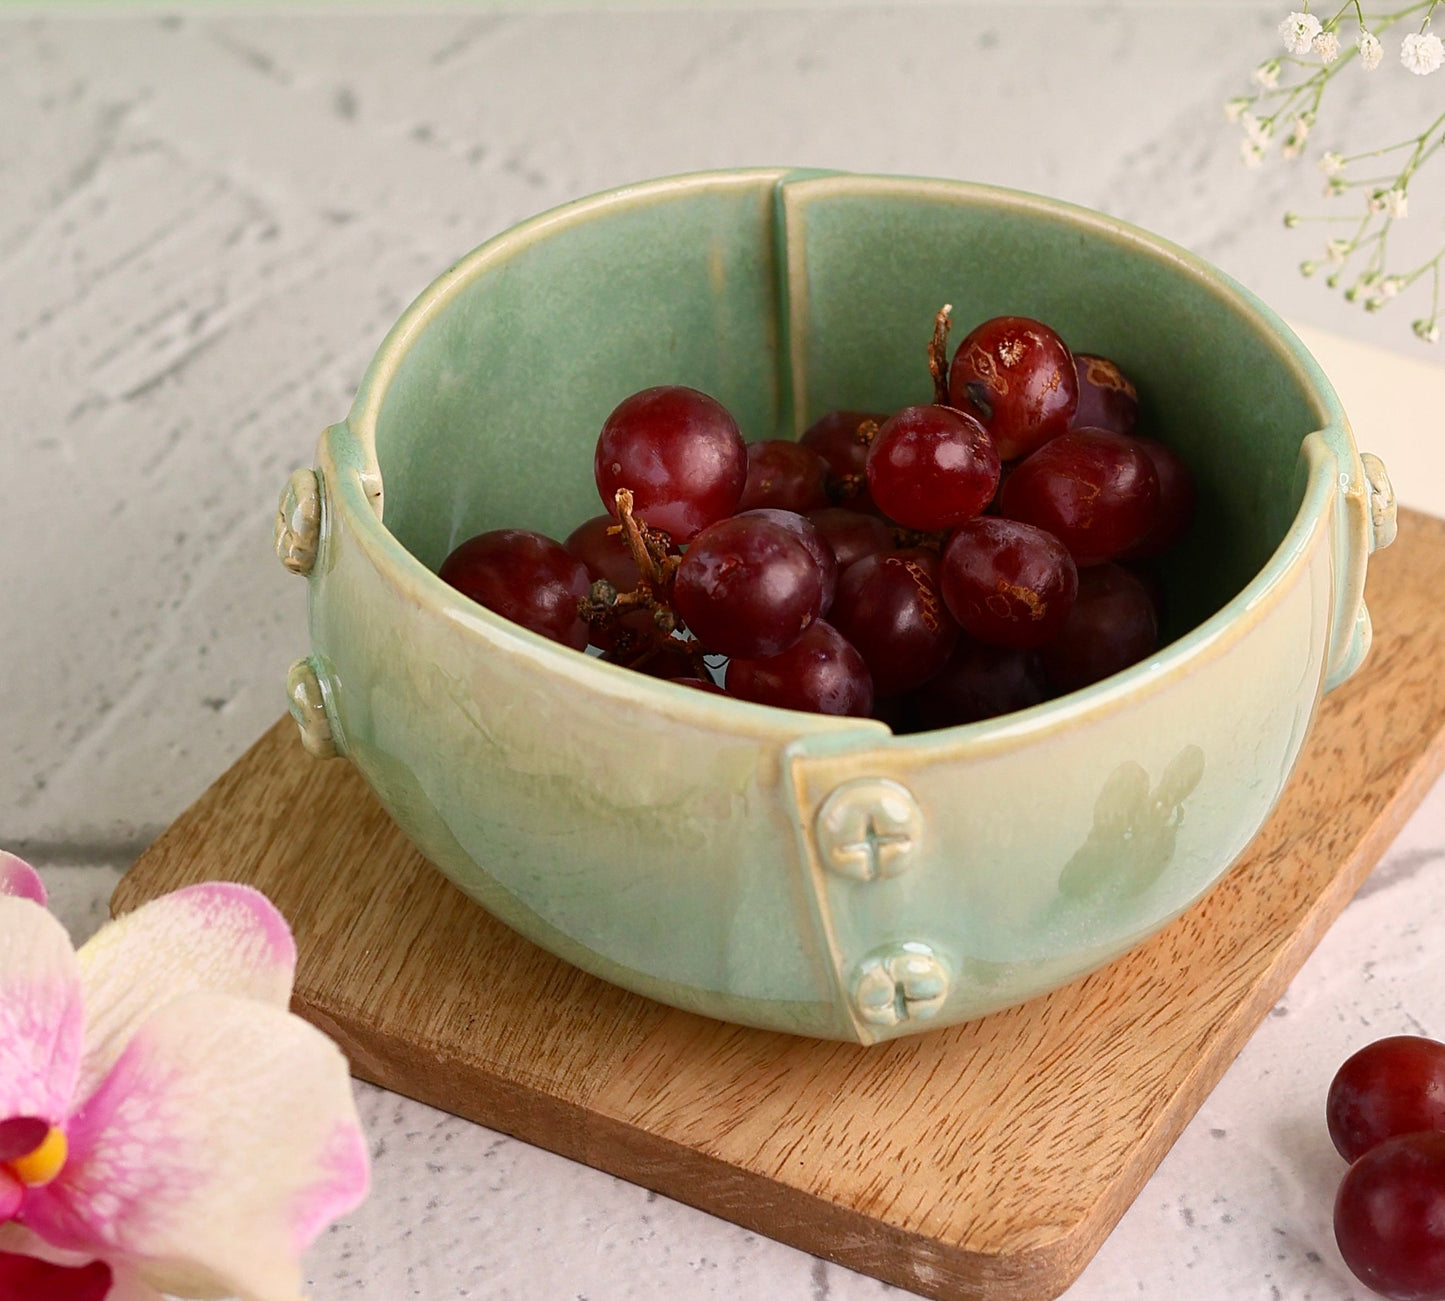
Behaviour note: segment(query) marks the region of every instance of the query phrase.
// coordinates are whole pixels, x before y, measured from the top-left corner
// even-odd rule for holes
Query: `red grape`
[[[1429,1131],[1392,1137],[1370,1149],[1351,1166],[1340,1185],[1334,1207],[1334,1229],[1340,1252],[1351,1271],[1369,1288],[1394,1301],[1442,1301],[1445,1297],[1445,1133]]]
[[[966,413],[937,405],[906,407],[882,424],[867,453],[867,477],[872,498],[886,515],[907,528],[926,531],[945,529],[977,515],[991,500],[997,488],[1001,464],[993,443],[979,421]]]
[[[678,612],[709,653],[756,658],[778,654],[793,644],[820,613],[824,595],[824,577],[805,543],[793,531],[773,521],[754,515],[725,519],[708,527],[691,542],[677,571],[673,595]]]
[[[637,565],[625,540],[620,533],[610,535],[607,530],[618,526],[612,515],[601,515],[588,520],[574,530],[563,544],[566,550],[585,563],[593,581],[601,579],[610,582],[619,593],[631,592],[639,586],[640,575]]]
[[[746,701],[811,712],[866,717],[873,705],[873,683],[861,654],[835,629],[822,619],[815,620],[795,644],[775,656],[753,659],[734,657],[728,663],[725,679],[727,693]]]
[[[1427,1130],[1445,1131],[1445,1044],[1418,1036],[1395,1036],[1376,1041],[1359,1050],[1340,1067],[1330,1087],[1326,1107],[1328,1130],[1339,1153],[1351,1162],[1385,1139],[1411,1132]]]
[[[828,468],[826,485],[830,498],[835,502],[861,511],[871,509],[866,479],[866,463],[869,445],[858,438],[858,429],[867,422],[881,424],[885,416],[866,412],[841,410],[827,413],[816,421],[804,432],[799,441],[822,456]]]
[[[804,545],[818,567],[823,583],[823,602],[821,612],[824,616],[831,608],[835,595],[839,566],[833,550],[810,520],[796,512],[772,508],[761,508],[743,512],[736,518],[753,517],[767,519],[794,534]]]
[[[1159,484],[1151,460],[1135,441],[1100,429],[1072,431],[1050,441],[1017,467],[1008,480],[1001,498],[1002,515],[1029,523],[1053,534],[1067,547],[1080,568],[1111,560],[1140,543],[1154,526],[1158,512]]]
[[[894,541],[892,530],[879,516],[866,514],[840,507],[832,507],[810,513],[807,517],[834,553],[840,573],[864,556],[892,548]]]
[[[588,627],[578,614],[578,602],[587,595],[592,580],[585,564],[555,541],[537,533],[518,529],[501,529],[475,536],[456,547],[439,568],[439,577],[480,604],[534,632],[581,651],[588,644]]]
[[[957,647],[942,671],[910,697],[920,725],[926,729],[947,727],[987,719],[1038,704],[1048,697],[1044,677],[1035,653],[993,646],[961,636]]]
[[[1050,439],[1068,430],[1079,402],[1078,382],[1072,356],[1061,338],[1046,325],[1026,317],[996,317],[981,324],[962,340],[951,365],[948,383],[951,406],[975,414],[988,431],[1003,461],[1025,455]]]
[[[1181,457],[1165,444],[1151,438],[1135,435],[1132,440],[1149,458],[1155,471],[1159,486],[1159,502],[1153,526],[1142,540],[1124,554],[1131,559],[1156,556],[1176,544],[1186,533],[1192,521],[1195,504],[1195,490],[1192,476]]]
[[[1100,428],[1126,435],[1134,433],[1138,416],[1138,397],[1135,387],[1114,362],[1101,356],[1075,352],[1074,357],[1079,395],[1078,406],[1072,422],[1073,428]]]
[[[1066,548],[1053,536],[1034,526],[1009,519],[983,517],[964,522],[952,535],[942,556],[941,587],[948,608],[965,632],[991,645],[1028,649],[1042,645],[1060,629],[1078,591],[1078,571]]]
[[[817,451],[799,443],[783,440],[767,440],[747,445],[747,481],[737,510],[744,511],[759,508],[774,508],[801,513],[828,506],[830,499],[825,487],[828,465]]]
[[[747,479],[747,452],[735,421],[722,405],[700,391],[680,386],[661,386],[640,391],[625,399],[609,416],[598,439],[593,469],[601,498],[610,513],[616,514],[616,491],[626,488],[632,492],[635,518],[652,528],[668,533],[675,542],[686,542],[706,526],[730,515],[736,509]]]
[[[830,622],[860,651],[872,675],[876,695],[887,697],[922,684],[942,668],[958,639],[958,627],[944,606],[939,586],[939,560],[937,555],[921,548],[880,552],[857,561],[840,578]]]
[[[1080,571],[1077,596],[1058,634],[1039,651],[1049,682],[1059,692],[1073,691],[1109,676],[1152,654],[1157,644],[1157,617],[1146,586],[1133,574],[1117,565],[1107,564]]]

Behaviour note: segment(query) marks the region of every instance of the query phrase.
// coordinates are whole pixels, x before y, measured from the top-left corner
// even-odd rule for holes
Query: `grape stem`
[[[935,405],[949,406],[947,347],[947,341],[951,326],[952,304],[945,304],[936,314],[932,338],[928,347],[928,363],[933,382]]]

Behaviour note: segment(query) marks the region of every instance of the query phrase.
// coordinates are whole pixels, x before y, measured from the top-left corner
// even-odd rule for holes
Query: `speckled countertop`
[[[965,177],[1047,192],[1124,216],[1200,251],[1296,320],[1432,359],[1397,314],[1368,318],[1293,270],[1314,245],[1278,223],[1283,207],[1317,204],[1318,178],[1307,167],[1245,172],[1218,106],[1273,47],[1272,6],[876,6],[812,4],[798,8],[452,10],[437,13],[8,11],[0,20],[0,839],[42,866],[59,912],[78,936],[98,925],[118,874],[281,711],[284,669],[304,647],[304,591],[271,558],[269,527],[279,485],[347,406],[370,354],[406,302],[459,253],[534,211],[623,181],[698,168],[773,162]],[[1335,1065],[1368,1039],[1405,1030],[1445,1036],[1445,786],[1437,786],[1067,1297],[1071,1300],[1361,1297],[1334,1249],[1328,1213],[1340,1166],[1319,1119]],[[365,1085],[357,1086],[376,1164],[373,1197],[308,1257],[315,1301],[355,1297],[863,1299],[894,1290],[604,1175]],[[1376,144],[1439,91],[1437,83],[1396,78],[1388,96],[1347,87],[1348,138]],[[1438,425],[1417,411],[1394,465],[1404,499],[1445,513],[1445,476],[1399,477]],[[1422,188],[1410,197],[1418,215],[1445,210],[1445,195]]]

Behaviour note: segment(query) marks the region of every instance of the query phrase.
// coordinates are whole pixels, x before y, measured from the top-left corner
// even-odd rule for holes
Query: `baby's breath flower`
[[[1296,11],[1291,13],[1280,24],[1278,30],[1288,50],[1294,54],[1304,54],[1308,52],[1315,38],[1321,31],[1321,23],[1314,15]]]
[[[1323,190],[1324,197],[1328,198],[1337,197],[1347,192],[1348,184],[1342,177],[1336,176],[1328,180]]]
[[[1383,202],[1384,210],[1390,218],[1406,218],[1408,210],[1408,202],[1406,192],[1402,189],[1394,188],[1385,193]]]
[[[1292,229],[1298,226],[1300,222],[1299,214],[1292,211],[1286,211],[1283,217],[1283,223],[1286,228]]]
[[[1357,44],[1360,55],[1362,67],[1367,71],[1372,71],[1378,67],[1383,57],[1383,47],[1378,38],[1367,30],[1362,29],[1359,34]]]
[[[1261,119],[1246,112],[1241,119],[1248,141],[1263,150],[1268,144],[1273,134],[1273,122],[1268,119]]]
[[[1329,240],[1326,246],[1326,256],[1331,265],[1342,265],[1352,248],[1351,241],[1340,238]]]
[[[1344,170],[1345,161],[1342,155],[1334,151],[1327,151],[1320,159],[1318,165],[1320,171],[1327,177],[1334,177]]]
[[[1247,138],[1241,141],[1241,159],[1245,166],[1251,168],[1261,168],[1266,153],[1262,147],[1251,140]]]
[[[1364,307],[1367,312],[1375,313],[1382,309],[1386,300],[1382,297],[1377,295],[1371,297],[1365,301]]]
[[[1302,154],[1304,145],[1302,137],[1292,132],[1285,140],[1281,147],[1281,157],[1285,160],[1294,160]]]
[[[1304,261],[1299,266],[1299,270],[1301,275],[1307,278],[1313,276],[1318,269],[1319,263],[1312,261]]]
[[[1401,64],[1408,70],[1417,75],[1428,75],[1436,71],[1445,60],[1445,47],[1438,36],[1433,33],[1411,33],[1404,38],[1400,55]]]
[[[1271,59],[1256,67],[1253,74],[1254,81],[1265,90],[1272,90],[1278,85],[1281,69],[1281,65],[1279,59]]]
[[[1224,103],[1224,116],[1228,122],[1240,122],[1252,101],[1247,97],[1236,97]]]
[[[1332,63],[1339,57],[1340,45],[1337,34],[1333,31],[1323,31],[1314,37],[1312,47],[1320,56],[1323,63],[1327,65]]]
[[[1379,287],[1379,296],[1383,299],[1387,300],[1395,297],[1403,286],[1403,278],[1398,276],[1391,276],[1383,279]]]
[[[1343,296],[1345,300],[1352,303],[1357,300],[1362,290],[1362,284],[1358,282],[1345,290]]]
[[[1412,322],[1412,329],[1416,336],[1425,342],[1434,343],[1438,342],[1440,335],[1438,324],[1433,320],[1420,319]]]
[[[1383,189],[1376,189],[1369,197],[1367,202],[1368,210],[1372,213],[1378,213],[1384,211],[1386,204],[1386,197],[1387,191]]]

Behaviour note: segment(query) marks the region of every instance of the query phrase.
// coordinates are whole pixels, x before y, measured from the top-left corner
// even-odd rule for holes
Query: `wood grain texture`
[[[1118,962],[1049,996],[970,1024],[869,1049],[733,1027],[651,1003],[572,969],[499,925],[444,881],[406,842],[349,765],[308,759],[288,718],[277,724],[152,846],[115,891],[116,913],[184,884],[209,878],[248,881],[270,894],[293,924],[301,951],[294,1008],[338,1039],[360,1076],[622,1176],[794,1245],[930,1297],[1028,1301],[1058,1295],[1079,1272],[1445,764],[1445,522],[1402,511],[1398,545],[1372,559],[1368,596],[1377,638],[1367,667],[1323,704],[1300,765],[1277,811],[1224,881],[1171,926]]]

